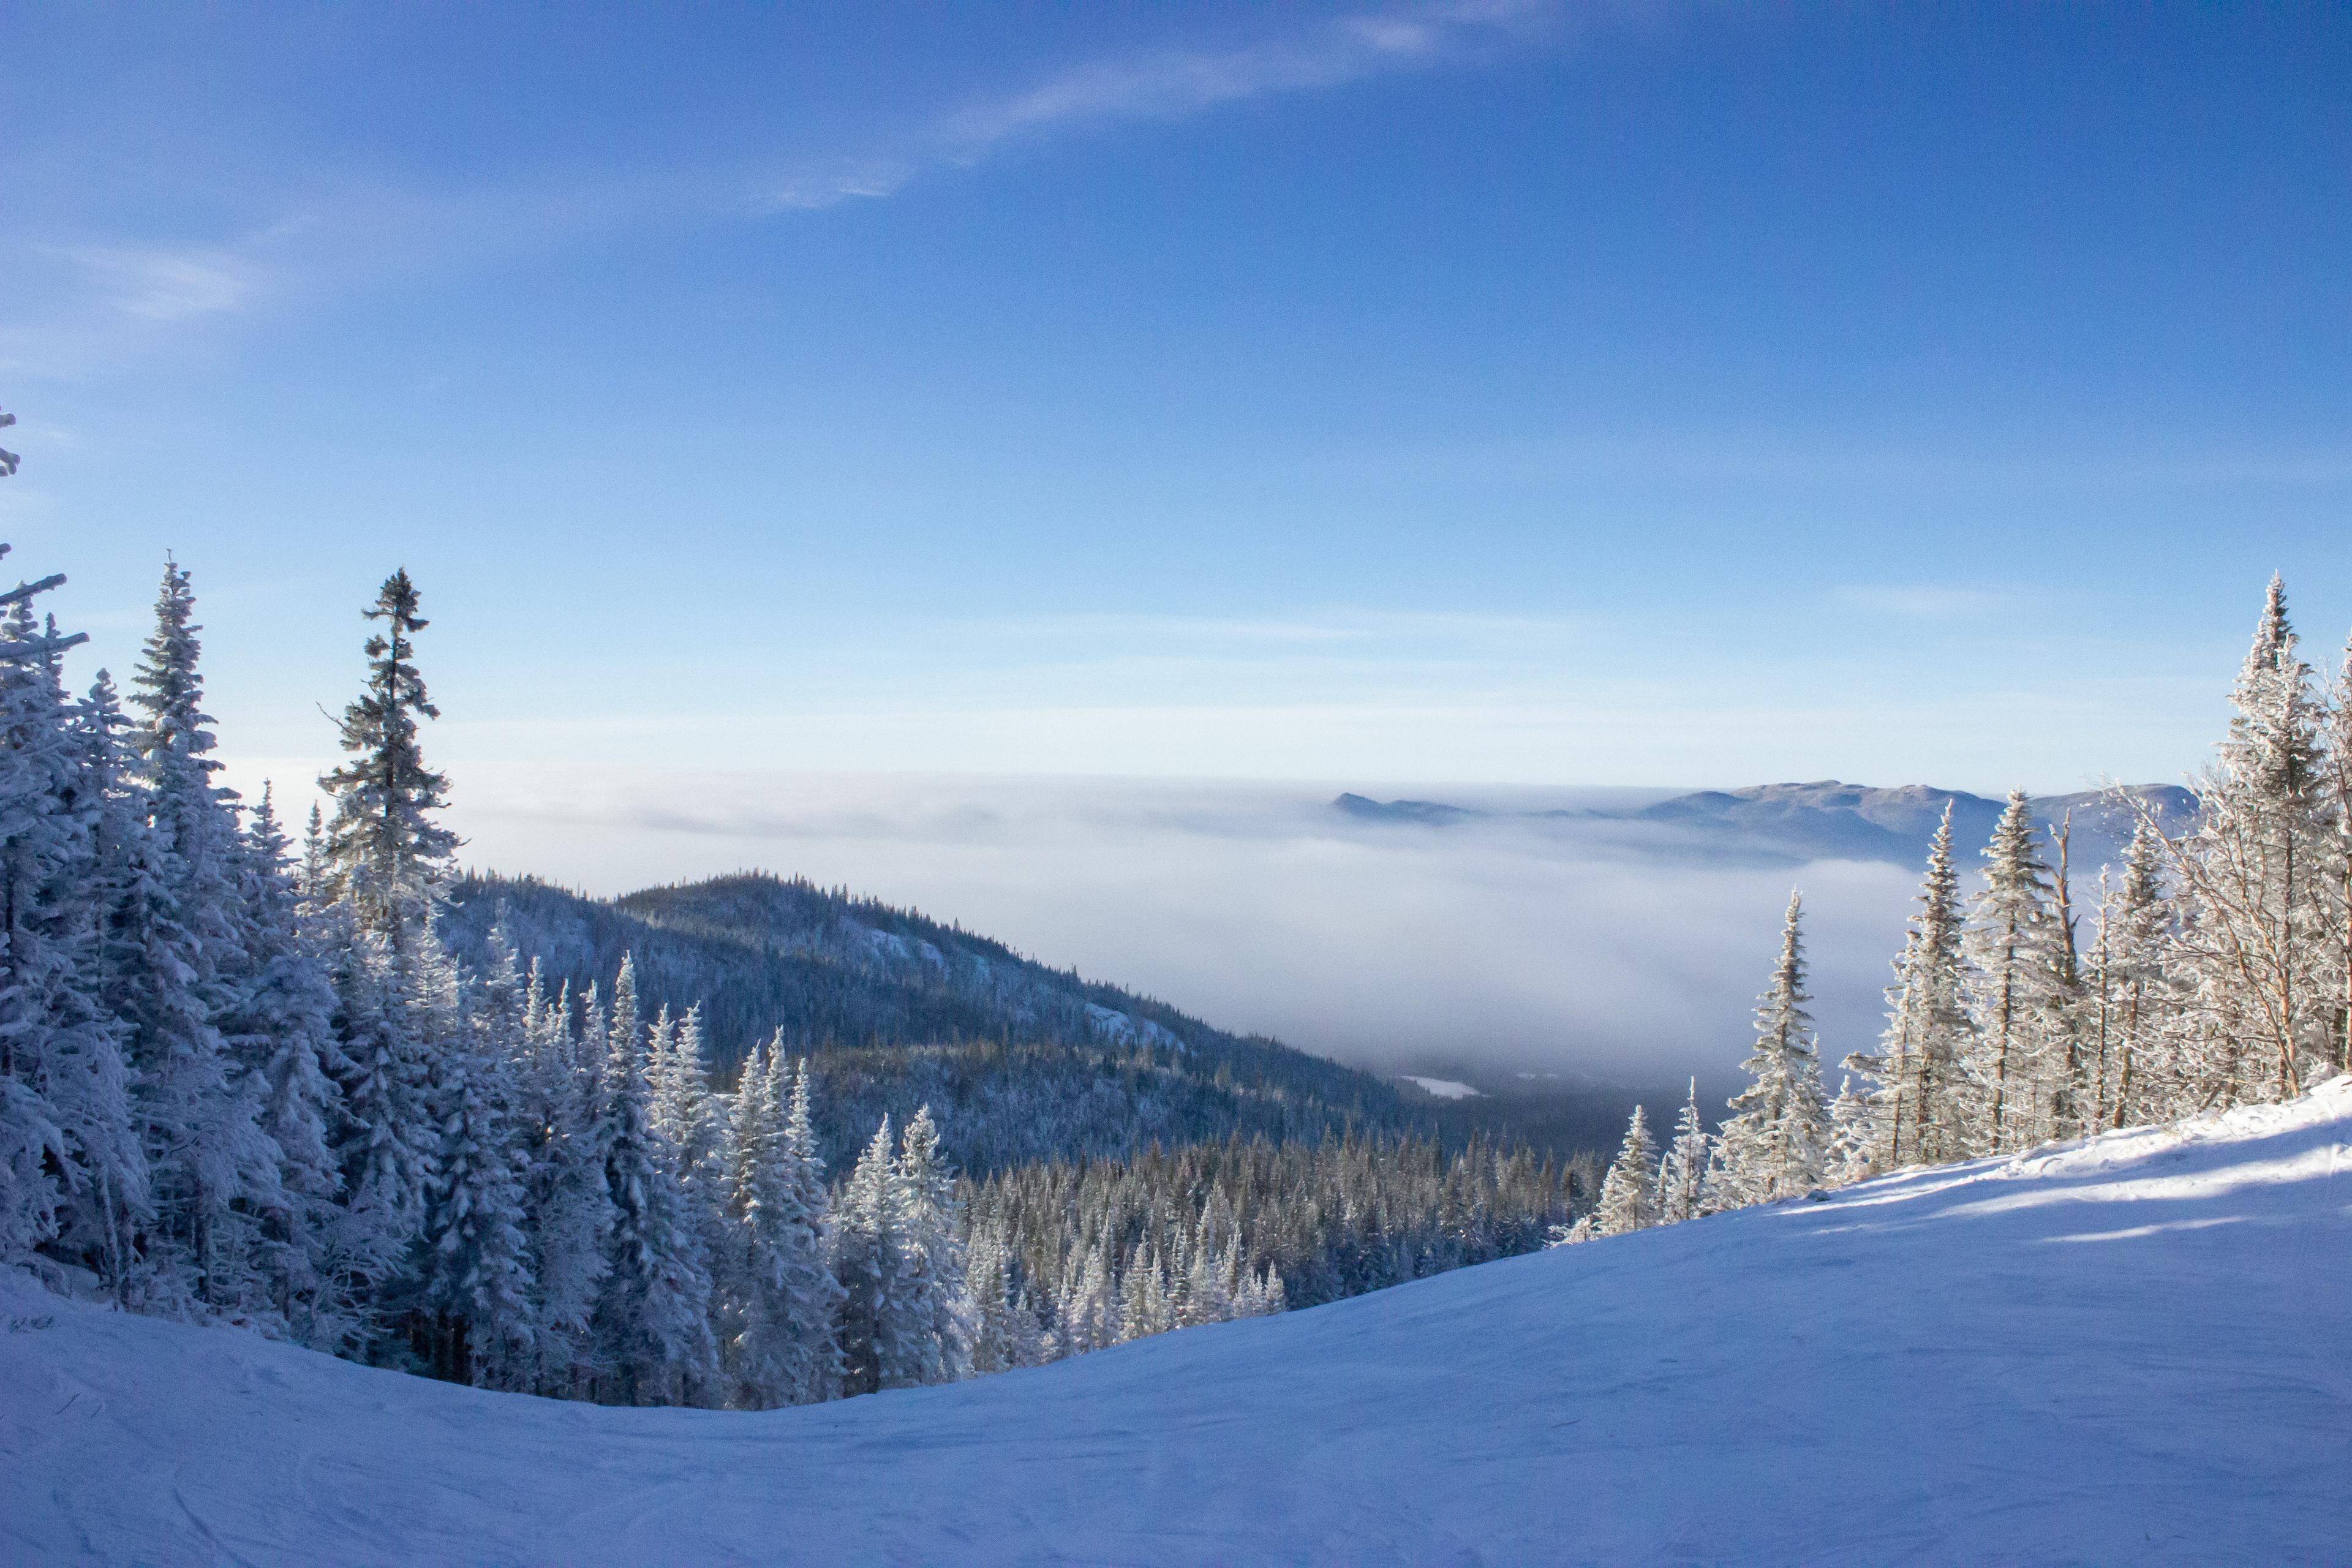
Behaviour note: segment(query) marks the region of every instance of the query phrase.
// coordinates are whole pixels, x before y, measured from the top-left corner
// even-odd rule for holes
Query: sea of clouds
[[[1670,793],[1343,785],[1383,797],[1404,794],[1485,807],[1499,815],[1440,827],[1358,821],[1330,805],[1341,784],[645,771],[581,778],[513,764],[469,769],[452,814],[474,866],[541,877],[601,895],[755,868],[848,888],[1003,941],[1037,960],[1155,995],[1216,1024],[1374,1068],[1568,1073],[1619,1082],[1724,1081],[1748,1049],[1753,1000],[1770,975],[1790,891],[1802,889],[1815,998],[1829,1063],[1874,1041],[1916,869],[1881,864],[1732,856],[1664,832],[1526,813],[1637,801]]]

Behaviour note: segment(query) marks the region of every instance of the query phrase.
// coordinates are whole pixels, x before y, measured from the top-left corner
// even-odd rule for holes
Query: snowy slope
[[[1406,1075],[1402,1080],[1415,1085],[1424,1092],[1440,1100],[1455,1100],[1479,1097],[1480,1091],[1471,1085],[1456,1080]]]
[[[2352,1080],[2338,1079],[2304,1100],[2000,1162],[1887,1179],[1833,1196],[1501,1262],[1289,1316],[1186,1331],[1044,1369],[968,1384],[768,1415],[595,1409],[475,1393],[351,1366],[245,1336],[110,1315],[7,1284],[0,1310],[0,1560],[190,1563],[1271,1562],[2346,1562],[2352,1541]]]

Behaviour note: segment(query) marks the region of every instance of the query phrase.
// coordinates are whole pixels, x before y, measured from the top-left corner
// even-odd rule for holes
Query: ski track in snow
[[[55,1299],[12,1277],[0,1291],[0,1561],[169,1563],[2346,1563],[2352,1542],[2352,1078],[2294,1103],[1872,1183],[1832,1195],[1500,1262],[1307,1311],[1186,1331],[989,1381],[768,1414],[613,1410],[475,1392],[341,1363],[239,1333],[131,1318]]]

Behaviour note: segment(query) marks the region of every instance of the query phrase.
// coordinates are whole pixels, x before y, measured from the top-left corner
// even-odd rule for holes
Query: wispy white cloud
[[[542,252],[597,232],[643,224],[812,211],[894,195],[928,174],[975,166],[1012,146],[1118,123],[1175,121],[1276,95],[1328,90],[1387,75],[1428,68],[1548,36],[1566,14],[1560,0],[1467,0],[1455,4],[1370,11],[1305,24],[1216,47],[1171,47],[1087,62],[1010,91],[974,97],[868,145],[771,163],[766,171],[708,167],[622,181],[593,175],[527,188],[488,187],[433,192],[357,185],[290,199],[274,221],[194,239],[94,237],[85,243],[22,247],[15,299],[0,315],[0,368],[55,374],[184,335],[190,330],[389,274],[457,268],[509,255]]]
[[[1841,584],[1829,589],[1829,597],[1842,605],[1878,616],[1928,622],[1953,622],[2006,615],[2024,606],[2029,596],[2023,590],[1942,584]]]
[[[761,185],[757,203],[772,210],[807,210],[895,195],[929,171],[975,166],[1016,143],[1120,123],[1179,121],[1238,104],[1282,95],[1331,90],[1380,77],[1435,67],[1486,49],[1543,37],[1565,13],[1559,0],[1475,0],[1469,3],[1360,13],[1214,47],[1173,47],[1086,62],[1015,90],[973,98],[944,112],[896,147],[804,167]]]
[[[1346,16],[1298,36],[1269,38],[1220,50],[1171,49],[1138,58],[1092,62],[1016,93],[965,106],[946,117],[940,129],[966,157],[978,156],[1014,138],[1093,122],[1181,119],[1229,104],[1277,94],[1328,89],[1392,71],[1428,64],[1467,28],[1453,17],[1406,16]]]
[[[758,211],[811,211],[830,207],[848,201],[879,199],[895,194],[917,175],[919,165],[903,158],[876,157],[829,161],[761,184],[751,205]]]
[[[95,284],[106,308],[143,320],[166,322],[236,310],[245,307],[260,290],[260,273],[252,258],[233,248],[207,247],[184,248],[86,247],[59,248],[58,255],[85,271]]]
[[[385,279],[450,271],[541,251],[615,225],[709,211],[709,203],[657,180],[501,187],[433,193],[360,184],[289,202],[273,220],[194,239],[20,244],[0,257],[16,287],[0,300],[0,369],[41,375],[87,375],[169,346],[198,342],[201,330]]]

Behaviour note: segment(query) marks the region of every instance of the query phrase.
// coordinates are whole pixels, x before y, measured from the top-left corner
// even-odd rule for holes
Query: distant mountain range
[[[1918,865],[1946,807],[1951,808],[1957,842],[1969,853],[1986,843],[2005,806],[2004,801],[1923,785],[1875,787],[1828,780],[1699,792],[1631,808],[1593,807],[1533,812],[1497,812],[1427,800],[1381,801],[1346,793],[1332,802],[1332,809],[1360,821],[1439,829],[1480,821],[1581,823],[1612,834],[1632,849],[1790,861],[1832,858]],[[2130,813],[2097,791],[2035,799],[2036,819],[2050,826],[2073,816],[2073,862],[2078,870],[2116,861],[2134,827]],[[2130,789],[2171,824],[2187,823],[2197,811],[2196,796],[2178,785],[2140,785]]]

